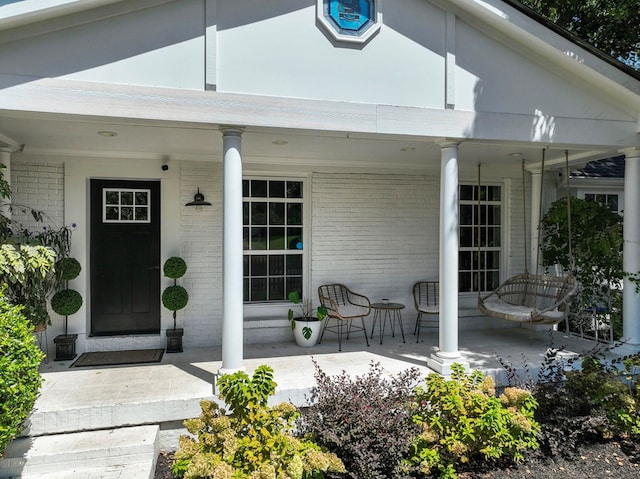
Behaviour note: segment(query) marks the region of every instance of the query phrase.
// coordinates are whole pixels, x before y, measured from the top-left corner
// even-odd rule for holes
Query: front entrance
[[[91,336],[103,336],[141,334],[158,334],[160,330],[160,182],[154,181],[91,180],[90,189],[91,213],[91,233],[90,256],[91,278]]]

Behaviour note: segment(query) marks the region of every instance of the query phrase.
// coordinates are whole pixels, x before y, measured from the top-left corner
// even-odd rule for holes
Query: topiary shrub
[[[60,281],[70,281],[78,277],[81,271],[81,266],[79,262],[74,258],[69,257],[65,257],[56,262],[55,267],[56,272]]]
[[[173,279],[177,279],[183,277],[187,270],[186,262],[182,258],[178,257],[169,257],[165,262],[163,268],[164,275],[169,278]]]
[[[165,307],[170,310],[175,312],[184,308],[188,303],[189,298],[188,293],[184,287],[177,285],[167,287],[162,294],[162,302]]]
[[[496,397],[493,379],[476,370],[468,376],[460,364],[453,364],[450,381],[435,373],[427,376],[426,387],[415,388],[416,410],[413,420],[422,427],[422,432],[413,445],[412,462],[417,463],[424,474],[439,473],[440,477],[450,479],[456,477],[456,470],[465,464],[478,464],[506,458],[516,461],[524,459],[523,452],[527,449],[535,449],[539,446],[536,437],[540,427],[533,417],[537,404],[530,392],[516,388],[507,388],[500,397]]]
[[[55,293],[51,300],[51,307],[56,313],[62,316],[67,316],[72,315],[79,311],[83,303],[82,297],[80,293],[71,289],[66,289]]]
[[[344,463],[347,470],[346,477],[357,479],[381,479],[405,477],[411,466],[403,459],[408,456],[413,438],[419,433],[419,427],[413,422],[410,408],[413,391],[419,380],[419,370],[411,368],[390,379],[382,377],[382,366],[378,363],[371,363],[368,373],[353,378],[345,372],[336,376],[329,376],[322,371],[314,360],[316,385],[311,391],[310,404],[303,417],[301,431],[311,436],[322,446],[335,453]]]
[[[251,379],[244,371],[222,376],[218,381],[222,399],[233,409],[230,414],[213,402],[205,400],[201,402],[202,414],[199,418],[185,421],[186,428],[195,438],[184,436],[180,437],[180,449],[175,453],[174,473],[182,478],[223,478],[246,479],[272,478],[285,479],[322,479],[325,472],[344,473],[344,466],[335,455],[324,452],[309,439],[294,437],[295,422],[299,415],[297,409],[291,403],[283,403],[272,408],[267,405],[268,397],[274,394],[276,385],[273,379],[273,369],[263,365],[258,367]]]
[[[5,298],[3,289],[0,293],[0,458],[9,442],[21,431],[23,423],[31,412],[41,386],[42,380],[39,374],[39,364],[44,359],[44,355],[35,342],[32,327],[29,322],[22,313],[22,306],[11,306]]]

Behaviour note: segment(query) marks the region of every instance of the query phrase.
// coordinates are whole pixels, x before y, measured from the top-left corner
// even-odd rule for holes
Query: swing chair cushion
[[[514,321],[523,322],[527,321],[554,324],[563,320],[567,312],[567,305],[570,298],[576,291],[577,284],[573,276],[559,277],[544,275],[534,275],[525,273],[509,279],[488,295],[479,299],[478,306],[482,313],[488,316]]]

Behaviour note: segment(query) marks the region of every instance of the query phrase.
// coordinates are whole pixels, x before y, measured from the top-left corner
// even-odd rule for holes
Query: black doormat
[[[160,362],[163,356],[164,349],[145,349],[141,350],[108,351],[104,352],[84,352],[70,367],[83,367],[106,366],[132,364]]]

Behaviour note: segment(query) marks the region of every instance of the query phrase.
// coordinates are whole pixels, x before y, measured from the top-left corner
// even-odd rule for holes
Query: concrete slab
[[[150,467],[155,468],[158,453],[159,425],[148,425],[135,427],[20,438],[15,440],[5,449],[5,456],[0,462],[0,478],[19,477],[36,477],[41,474],[51,477],[82,477],[79,471],[109,471],[120,474],[125,468],[134,467],[138,471]],[[111,476],[93,475],[88,477],[120,477],[117,475]],[[131,477],[148,477],[148,470],[145,476],[128,476]]]

